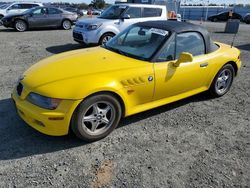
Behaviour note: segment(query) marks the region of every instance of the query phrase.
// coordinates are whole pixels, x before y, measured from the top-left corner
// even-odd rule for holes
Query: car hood
[[[100,73],[108,75],[112,72],[131,68],[145,65],[145,62],[127,57],[108,50],[101,47],[97,47],[93,48],[77,50],[68,52],[53,56],[43,60],[32,66],[24,73],[24,78],[21,82],[30,88],[36,88],[48,84],[55,82],[60,81],[82,77],[88,78],[88,75],[94,76],[92,75],[94,74],[98,76]]]
[[[6,19],[14,17],[18,17],[26,15],[22,13],[11,13],[13,14],[9,14],[5,16]]]

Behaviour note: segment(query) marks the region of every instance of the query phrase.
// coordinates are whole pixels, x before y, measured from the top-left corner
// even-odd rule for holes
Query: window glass
[[[21,8],[20,4],[15,4],[11,6],[10,9],[20,9]]]
[[[162,10],[163,9],[157,8],[144,8],[143,15],[143,17],[157,17],[161,16]]]
[[[121,5],[117,6],[111,6],[105,10],[104,11],[99,18],[108,19],[118,19],[122,13],[126,10],[127,6]]]
[[[54,8],[49,8],[48,11],[49,14],[58,14],[63,13],[59,10]]]
[[[38,7],[40,5],[36,4],[32,4],[32,7]]]
[[[201,55],[205,53],[205,47],[203,38],[199,33],[195,32],[188,32],[186,33],[179,34],[177,35],[176,44],[176,58],[178,59],[181,53],[184,52],[188,52],[192,54],[194,56]]]
[[[33,5],[31,4],[21,4],[20,7],[21,5],[21,9],[29,9],[33,7]]]
[[[141,18],[141,8],[139,7],[130,7],[126,12],[125,14],[130,15],[130,18]]]
[[[46,14],[47,10],[46,12],[46,8],[37,8],[39,9],[35,9],[33,12],[34,15],[39,15]]]
[[[168,31],[155,28],[133,25],[122,32],[108,42],[104,47],[124,55],[143,60],[147,60],[151,58],[152,56],[159,48],[163,43],[168,36],[169,38],[169,33]]]
[[[168,43],[168,44],[163,50],[158,58],[158,61],[169,61],[174,60],[175,48],[175,38],[173,37]]]

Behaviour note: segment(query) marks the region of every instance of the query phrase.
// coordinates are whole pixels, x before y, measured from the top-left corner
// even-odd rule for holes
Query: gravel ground
[[[121,124],[109,137],[94,143],[84,143],[71,135],[63,137],[51,137],[40,134],[26,125],[17,115],[10,99],[10,95],[17,77],[30,66],[39,60],[57,53],[82,48],[71,39],[72,31],[53,30],[31,31],[20,33],[0,27],[0,135],[0,187],[104,187],[250,187],[250,74],[250,25],[242,24],[234,45],[241,49],[243,66],[229,93],[218,99],[211,99],[204,94],[200,94],[181,101],[139,114],[122,120]],[[218,41],[231,44],[232,35],[223,33],[224,23],[203,23],[212,33],[212,37]]]

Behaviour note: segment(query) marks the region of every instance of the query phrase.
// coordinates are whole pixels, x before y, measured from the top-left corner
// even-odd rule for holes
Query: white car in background
[[[5,16],[12,14],[18,14],[23,12],[31,8],[38,6],[43,6],[43,4],[41,3],[25,2],[21,2],[23,3],[11,3],[5,4],[0,6],[0,19],[4,17]]]
[[[106,9],[100,16],[96,18],[92,18],[82,19],[77,22],[75,27],[73,31],[73,36],[74,40],[80,43],[87,44],[101,44],[105,43],[109,40],[114,36],[129,26],[135,23],[140,22],[154,20],[167,20],[167,13],[166,6],[157,5],[141,4],[115,4]]]

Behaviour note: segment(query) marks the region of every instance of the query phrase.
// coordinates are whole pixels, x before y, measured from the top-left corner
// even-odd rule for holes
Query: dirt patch
[[[114,165],[112,161],[111,160],[107,160],[102,163],[101,162],[100,168],[99,166],[96,170],[96,174],[95,172],[96,177],[94,182],[92,186],[90,187],[95,188],[101,188],[106,186],[110,184],[113,176],[113,171]]]

